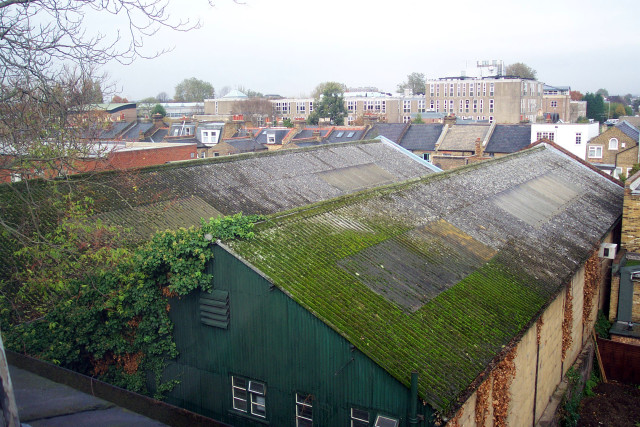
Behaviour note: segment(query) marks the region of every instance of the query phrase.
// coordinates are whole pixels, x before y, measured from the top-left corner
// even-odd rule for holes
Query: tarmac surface
[[[10,373],[21,423],[32,427],[47,426],[126,426],[147,427],[166,426],[164,424],[115,405],[115,404],[47,379],[25,370],[10,365]]]

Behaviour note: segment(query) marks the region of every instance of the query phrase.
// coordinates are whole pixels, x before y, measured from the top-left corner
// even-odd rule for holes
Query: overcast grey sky
[[[324,0],[320,2],[296,0],[246,0],[244,5],[228,0],[216,0],[213,8],[203,0],[171,0],[172,15],[202,20],[202,28],[183,33],[164,30],[147,41],[147,51],[173,46],[172,51],[152,60],[139,60],[128,66],[111,64],[105,69],[121,89],[121,95],[133,100],[155,95],[163,91],[173,96],[175,86],[185,78],[195,77],[210,82],[218,90],[224,86],[243,86],[257,91],[292,96],[308,95],[318,83],[329,80],[342,82],[349,86],[377,86],[381,91],[395,92],[396,85],[412,72],[420,72],[431,78],[459,75],[460,71],[477,60],[502,59],[505,63],[524,62],[537,71],[539,80],[552,85],[568,85],[584,93],[606,88],[612,94],[640,94],[638,75],[640,68],[640,0],[599,1],[591,0],[538,0],[534,2],[507,0],[409,1]]]

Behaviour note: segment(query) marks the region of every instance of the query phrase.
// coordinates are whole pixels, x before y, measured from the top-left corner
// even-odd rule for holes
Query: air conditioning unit
[[[599,250],[599,254],[598,254],[600,258],[611,259],[615,259],[616,255],[617,244],[609,243],[602,243]]]

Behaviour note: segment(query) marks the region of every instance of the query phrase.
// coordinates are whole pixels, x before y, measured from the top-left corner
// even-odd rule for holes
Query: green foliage
[[[609,321],[601,309],[598,313],[595,325],[594,324],[595,331],[598,337],[606,339],[609,339],[609,331],[612,325]]]
[[[601,380],[597,373],[598,372],[594,369],[593,368],[590,378],[586,381],[584,391],[584,395],[588,397],[590,397],[595,396],[595,392],[593,390],[600,382]]]
[[[293,124],[290,118],[284,118],[283,122],[283,126],[289,128],[293,128],[294,125]]]
[[[604,89],[605,88],[601,88],[597,90],[595,94],[604,97],[602,98],[610,96],[608,90]]]
[[[588,118],[583,116],[579,116],[577,119],[577,123],[589,123],[589,119]]]
[[[425,123],[422,118],[421,114],[417,114],[416,118],[411,122],[414,124],[423,124]]]
[[[34,356],[136,392],[160,396],[175,385],[176,381],[162,382],[161,377],[168,360],[177,357],[177,350],[172,336],[173,326],[169,318],[170,297],[187,294],[196,289],[211,289],[211,276],[204,273],[206,265],[213,257],[213,244],[216,239],[247,239],[253,237],[252,226],[260,217],[238,215],[205,221],[198,227],[158,233],[148,242],[131,252],[116,248],[103,247],[104,252],[114,252],[104,258],[118,260],[108,268],[95,268],[85,264],[85,275],[74,275],[65,283],[53,282],[58,286],[64,286],[64,298],[51,308],[43,318],[3,329],[7,348]],[[156,382],[149,388],[147,382],[147,373],[153,374]],[[54,278],[64,273],[64,268],[58,272],[52,264]],[[58,230],[62,237],[69,226],[65,226]]]
[[[163,117],[165,117],[167,114],[166,109],[160,104],[156,104],[151,111],[150,110],[151,115],[159,114]]]
[[[584,95],[583,100],[587,102],[587,118],[592,119],[596,121],[603,122],[606,120],[605,106],[603,97],[598,94],[588,93]]]
[[[410,89],[413,94],[425,93],[426,86],[426,82],[424,73],[413,72],[407,76],[407,80],[397,85],[397,93],[404,93],[405,89]]]
[[[579,392],[580,384],[580,373],[572,367],[566,372],[566,377],[568,384],[567,391],[564,398],[563,413],[563,417],[560,424],[565,427],[576,427],[579,419],[579,412],[580,402],[582,398],[582,394]]]
[[[329,118],[332,124],[337,125],[344,125],[344,118],[347,114],[344,104],[344,85],[336,82],[326,82],[319,85],[316,91],[320,88],[323,90],[315,97],[314,106],[314,111],[308,117],[309,124],[317,125],[321,118]]]
[[[532,79],[536,79],[537,72],[526,64],[519,62],[507,65],[505,72],[507,76],[516,76],[522,78]]]
[[[179,83],[175,88],[174,100],[178,102],[201,102],[205,99],[212,98],[214,97],[214,89],[211,83],[197,79],[198,78],[192,78],[186,79]]]

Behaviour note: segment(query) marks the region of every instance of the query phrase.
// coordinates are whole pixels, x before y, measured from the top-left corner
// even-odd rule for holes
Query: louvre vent
[[[200,297],[200,314],[201,322],[205,325],[224,329],[228,329],[229,319],[229,299],[227,291],[218,290],[214,290],[209,293],[203,292]]]

